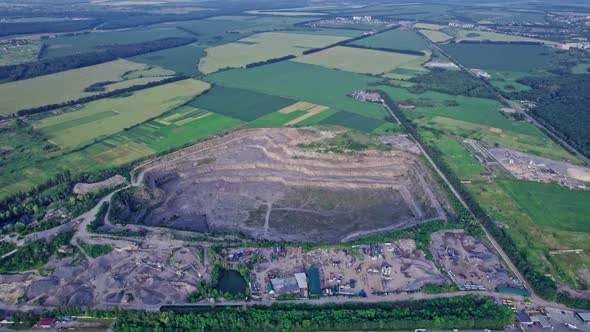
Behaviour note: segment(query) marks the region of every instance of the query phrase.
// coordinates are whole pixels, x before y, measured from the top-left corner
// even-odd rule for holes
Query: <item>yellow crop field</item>
[[[338,46],[320,52],[314,53],[291,60],[298,62],[323,66],[325,67],[359,73],[376,75],[388,72],[397,68],[401,68],[415,70],[426,70],[420,65],[428,60],[429,56],[420,56],[398,53],[348,47],[342,47]]]
[[[445,28],[448,27],[444,25],[425,23],[416,23],[415,25],[414,23],[414,28],[418,29],[433,30],[440,30]]]
[[[19,81],[11,82],[0,85],[0,100],[2,100],[2,106],[0,113],[6,115],[13,114],[19,110],[32,108],[74,100],[99,93],[100,92],[83,92],[85,88],[95,83],[109,81],[121,81],[124,74],[129,71],[146,69],[145,65],[132,62],[125,60],[117,60],[110,62],[81,68]]]
[[[430,40],[435,43],[444,42],[451,40],[453,37],[445,33],[440,31],[426,30],[418,30],[423,34]]]
[[[308,49],[323,47],[346,39],[346,37],[330,36],[305,34],[287,33],[270,32],[266,33],[260,33],[240,40],[236,42],[231,43],[206,49],[206,56],[199,61],[199,71],[206,74],[212,73],[224,68],[237,68],[244,67],[249,64],[270,59],[293,55],[298,56]]]
[[[64,114],[44,119],[35,124],[34,128],[44,134],[53,143],[65,148],[69,148],[87,144],[98,138],[114,134],[159,115],[181,105],[209,88],[209,84],[204,82],[192,79],[188,79],[139,91],[127,97],[109,98],[99,100],[89,103],[79,111]]]

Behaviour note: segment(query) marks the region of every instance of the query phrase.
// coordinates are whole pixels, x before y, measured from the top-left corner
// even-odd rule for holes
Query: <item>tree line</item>
[[[49,74],[77,68],[84,67],[106,62],[152,52],[159,50],[181,46],[191,43],[197,40],[196,38],[189,38],[171,37],[157,40],[131,44],[117,44],[106,46],[108,49],[100,51],[76,54],[34,62],[5,66],[0,66],[0,81],[6,82],[10,81],[21,80]]]
[[[407,50],[395,49],[383,47],[376,47],[368,46],[353,44],[347,44],[346,47],[349,47],[362,49],[375,50],[394,53],[408,54],[409,55],[423,56],[426,54],[423,52],[419,51]]]
[[[286,61],[292,59],[296,57],[297,56],[291,55],[287,55],[287,56],[276,58],[274,58],[262,61],[251,63],[246,65],[246,68],[251,68],[266,65],[278,62]]]
[[[61,32],[77,31],[79,30],[90,29],[99,24],[99,21],[92,19],[87,20],[69,20],[50,22],[38,22],[0,23],[0,36],[18,35],[23,34],[43,33],[52,32],[56,33]]]
[[[310,54],[322,51],[331,48],[338,46],[345,45],[350,46],[346,44],[366,38],[373,36],[379,33],[381,33],[398,28],[400,26],[395,26],[388,28],[380,31],[374,34],[366,34],[337,42],[324,47],[318,48],[314,48],[303,51],[302,54],[307,55],[305,54]]]
[[[163,307],[160,312],[152,312],[115,309],[110,311],[93,309],[85,310],[78,306],[67,306],[41,314],[45,317],[53,317],[67,315],[117,319],[113,328],[115,332],[163,331],[272,331],[355,330],[408,330],[419,328],[446,330],[457,329],[503,329],[513,321],[513,314],[509,308],[497,305],[487,298],[474,295],[461,297],[426,300],[412,300],[390,303],[366,303],[324,304],[320,305],[306,304],[276,303],[270,306],[257,305],[245,306],[182,308]]]
[[[139,85],[136,85],[125,88],[103,93],[93,95],[81,98],[76,100],[72,100],[56,104],[52,104],[28,109],[20,110],[15,113],[16,116],[23,116],[41,113],[64,107],[87,103],[95,100],[117,96],[140,90],[149,88],[174,82],[189,78],[186,76],[176,76]],[[85,92],[88,92],[85,88]]]
[[[491,218],[480,205],[479,203],[463,185],[460,180],[444,160],[441,153],[429,145],[421,136],[414,125],[397,106],[391,97],[386,93],[382,91],[380,93],[387,104],[395,113],[401,122],[404,129],[417,140],[462,198],[473,214],[489,232],[499,244],[512,261],[527,280],[529,284],[538,295],[548,300],[556,301],[581,308],[590,309],[590,301],[582,299],[574,298],[562,292],[558,292],[556,283],[550,278],[530,265],[526,252],[520,250],[514,241],[504,229],[497,227]]]

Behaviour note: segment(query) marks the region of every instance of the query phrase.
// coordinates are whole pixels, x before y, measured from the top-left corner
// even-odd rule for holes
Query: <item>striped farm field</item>
[[[388,72],[397,68],[403,68],[420,70],[420,65],[428,60],[428,57],[399,53],[349,47],[344,47],[338,46],[297,58],[291,61],[322,66],[329,68],[342,70],[364,74],[369,74],[376,75]],[[365,59],[360,62],[359,59]]]
[[[123,81],[122,75],[130,71],[135,71],[146,69],[146,65],[136,63],[125,60],[118,60],[96,65],[18,81],[6,83],[0,85],[0,100],[2,100],[2,106],[0,109],[0,114],[5,115],[10,115],[20,110],[38,107],[46,105],[56,104],[89,96],[94,95],[101,92],[85,92],[84,89],[96,83],[111,81],[116,82]]]
[[[214,86],[208,93],[201,96],[191,103],[191,106],[235,118],[244,121],[251,121],[270,113],[277,111],[293,104],[295,101],[291,99],[270,95],[252,91],[221,86]]]
[[[155,151],[145,146],[145,145],[133,142],[129,142],[119,146],[115,146],[111,149],[93,156],[93,159],[99,162],[104,163],[111,164],[117,166],[125,164],[130,162],[150,155],[155,152]]]
[[[192,79],[188,79],[139,91],[129,96],[97,100],[87,104],[79,111],[64,114],[44,119],[33,127],[47,137],[51,142],[64,148],[70,148],[87,144],[99,138],[114,134],[118,132],[160,115],[188,101],[209,88],[209,84],[204,82]]]

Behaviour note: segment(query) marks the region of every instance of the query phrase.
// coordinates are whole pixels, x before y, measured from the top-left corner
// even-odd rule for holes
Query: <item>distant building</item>
[[[55,318],[45,318],[41,320],[40,320],[37,325],[42,328],[52,328],[52,327],[56,320]]]
[[[305,273],[295,273],[294,276],[297,281],[298,287],[299,287],[300,295],[303,297],[308,297],[308,285],[307,278]]]
[[[583,312],[581,313],[576,313],[576,317],[580,319],[584,324],[590,324],[590,312]]]
[[[416,106],[414,105],[398,102],[397,105],[398,107],[411,110],[415,110],[416,108]]]
[[[383,101],[383,100],[378,92],[372,92],[360,90],[356,90],[351,93],[352,97],[357,100],[365,102],[372,102],[379,103]]]
[[[448,25],[450,27],[460,28],[467,29],[471,29],[475,27],[475,25],[473,24],[469,24],[454,22],[449,22]]]
[[[66,245],[64,245],[59,248],[58,249],[58,253],[63,254],[72,254],[74,249]]]
[[[590,42],[580,42],[576,43],[566,43],[558,45],[558,48],[564,50],[568,50],[573,48],[584,49],[590,49]]]
[[[271,294],[280,295],[285,295],[296,294],[300,292],[300,289],[297,280],[293,275],[288,277],[280,278],[275,278],[270,280],[272,288]]]
[[[472,73],[481,78],[488,79],[492,78],[490,77],[492,76],[485,71],[481,69],[477,69],[473,68],[475,69],[469,69]]]
[[[536,315],[531,315],[530,317],[534,324],[538,324],[541,328],[551,328],[551,326],[547,320],[544,316],[539,314],[534,314]]]
[[[516,315],[516,317],[517,321],[522,325],[532,326],[534,323],[528,314],[524,313],[520,313]]]

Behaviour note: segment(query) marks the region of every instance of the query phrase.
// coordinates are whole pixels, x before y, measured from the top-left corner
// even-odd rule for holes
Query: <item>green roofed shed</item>
[[[496,288],[497,292],[507,294],[513,294],[525,296],[529,296],[531,295],[529,291],[525,289],[510,287],[498,287]]]
[[[321,295],[321,289],[320,272],[318,268],[316,267],[311,267],[308,271],[308,273],[309,291],[310,295]]]

